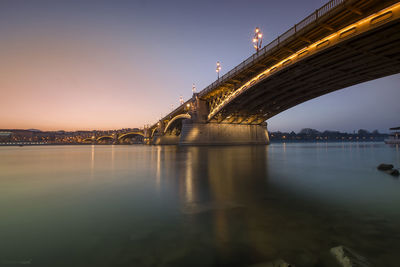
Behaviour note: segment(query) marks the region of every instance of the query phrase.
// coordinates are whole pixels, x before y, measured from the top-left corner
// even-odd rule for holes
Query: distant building
[[[7,142],[11,141],[11,138],[12,132],[0,132],[0,142]]]

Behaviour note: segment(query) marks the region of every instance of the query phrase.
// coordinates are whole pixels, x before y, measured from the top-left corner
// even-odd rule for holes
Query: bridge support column
[[[198,94],[194,94],[194,111],[193,109],[191,113],[192,121],[193,121],[197,123],[206,123],[207,119],[207,116],[209,113],[206,101],[202,100],[198,97]]]
[[[156,145],[178,145],[179,143],[180,136],[174,135],[175,134],[169,135],[171,134],[166,134],[164,135],[154,136],[152,141],[151,144]]]
[[[248,125],[228,124],[206,123],[193,123],[189,120],[183,122],[179,143],[179,145],[269,145],[269,136],[266,125]]]
[[[179,141],[179,136],[178,136],[174,134],[170,134],[168,133],[164,134],[165,125],[164,124],[161,120],[158,125],[158,130],[149,143],[149,144],[156,145],[178,145]]]

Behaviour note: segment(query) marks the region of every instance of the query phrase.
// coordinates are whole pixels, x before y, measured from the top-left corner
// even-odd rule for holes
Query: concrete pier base
[[[179,145],[265,145],[269,144],[269,137],[266,125],[262,126],[258,125],[218,124],[214,123],[187,123],[183,122],[179,143]]]
[[[180,137],[175,135],[165,135],[161,136],[155,136],[152,141],[151,144],[156,145],[178,145]]]

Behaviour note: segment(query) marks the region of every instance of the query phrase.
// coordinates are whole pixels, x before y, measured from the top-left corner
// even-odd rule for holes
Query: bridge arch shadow
[[[102,141],[113,140],[113,136],[101,136],[97,138],[96,141],[98,142]]]
[[[181,131],[182,125],[182,121],[185,119],[191,119],[191,115],[187,114],[180,114],[171,119],[167,124],[164,130],[164,134],[170,133],[171,134],[179,135]]]
[[[135,137],[139,138],[136,140],[142,143],[145,137],[144,133],[140,132],[127,132],[129,133],[125,133],[119,136],[118,139],[119,142],[123,142],[127,140],[127,139],[131,139]]]

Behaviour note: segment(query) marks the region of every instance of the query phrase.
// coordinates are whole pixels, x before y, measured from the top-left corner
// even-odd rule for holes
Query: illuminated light
[[[371,18],[370,24],[372,25],[383,22],[389,19],[393,16],[393,12],[392,11],[388,11],[388,12],[382,14],[372,19]]]
[[[307,50],[306,50],[302,51],[302,52],[298,54],[299,59],[300,58],[308,54],[310,52]]]
[[[287,60],[282,63],[282,66],[286,66],[291,63],[292,60],[290,59]]]
[[[261,79],[267,75],[264,73],[262,74],[259,76],[258,75],[258,79]]]
[[[218,81],[219,79],[219,73],[221,69],[220,63],[218,60],[216,64],[217,65],[216,69],[217,75]]]
[[[256,80],[254,80],[250,82],[250,85],[254,85],[256,82]]]
[[[276,71],[277,69],[277,67],[274,67],[270,69],[270,71],[271,73]]]
[[[329,45],[330,41],[331,40],[326,40],[316,45],[316,48],[319,49],[320,49]]]
[[[349,29],[340,33],[339,38],[343,38],[351,35],[355,33],[356,33],[357,29],[356,27],[353,27]]]
[[[190,106],[190,104],[185,105],[187,106],[188,109]]]
[[[253,39],[254,46],[253,44],[253,46],[257,52],[258,52],[262,45],[262,33],[261,33],[259,28],[257,27],[256,26],[255,33]]]

